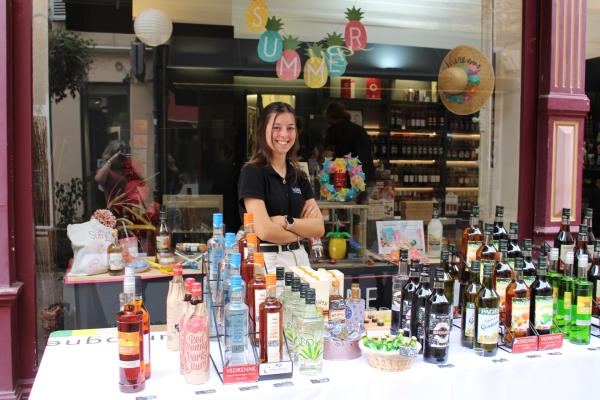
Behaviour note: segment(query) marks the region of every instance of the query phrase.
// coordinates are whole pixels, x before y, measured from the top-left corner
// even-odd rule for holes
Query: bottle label
[[[129,368],[136,368],[140,367],[140,361],[138,358],[137,360],[127,361],[121,360],[120,359],[118,364],[120,368],[128,369]]]
[[[467,302],[466,307],[465,315],[464,330],[464,336],[469,337],[474,337],[474,329],[475,307],[475,303],[471,302]]]
[[[332,322],[337,322],[342,323],[345,321],[345,317],[346,315],[345,310],[335,309],[330,309],[329,312],[329,321]]]
[[[137,356],[137,360],[132,360],[132,361],[137,361],[137,365],[134,366],[140,366],[139,353],[140,347],[139,336],[139,332],[124,332],[118,331],[118,344],[119,354],[128,358],[133,358],[131,357]],[[131,367],[123,367],[126,368],[133,368]]]
[[[560,246],[560,261],[564,263],[565,258],[566,256],[566,252],[570,251],[574,251],[575,244],[563,244],[561,245]]]
[[[482,242],[478,241],[468,241],[467,246],[467,253],[465,259],[468,268],[470,268],[471,264],[472,261],[476,260],[476,257],[477,249],[481,246]]]
[[[175,327],[179,322],[182,314],[181,299],[175,299],[175,298],[171,301],[167,301],[167,334],[168,348],[171,350],[179,350],[180,344],[179,331]]]
[[[156,239],[156,251],[160,253],[163,253],[168,252],[170,243],[169,238],[169,236],[157,236]]]
[[[523,279],[527,286],[530,287],[532,287],[531,286],[535,280],[536,277],[534,276],[525,276]]]
[[[554,303],[553,301],[553,297],[549,296],[537,296],[535,299],[535,306],[534,325],[536,329],[541,330],[548,330],[552,328],[552,319]]]
[[[399,290],[393,293],[392,302],[392,307],[391,307],[393,311],[400,311],[402,300],[402,294],[401,290]]]
[[[572,292],[565,292],[564,295],[563,306],[564,310],[571,310],[572,302]]]
[[[209,352],[210,348],[208,315],[197,315],[196,311],[187,319],[185,327],[185,348],[183,349],[185,362],[184,363],[184,369],[185,375],[201,375],[209,372],[210,366],[210,356]]]
[[[229,365],[239,365],[245,363],[246,358],[245,355],[246,346],[245,345],[247,340],[246,335],[246,326],[247,315],[245,314],[241,316],[227,316],[227,324],[230,328],[232,330],[226,333],[226,341],[228,339],[232,341],[230,343],[231,347],[230,360]],[[227,337],[227,333],[231,336]]]
[[[449,346],[450,330],[451,326],[450,321],[448,314],[435,314],[431,313],[429,318],[428,325],[428,341],[430,346],[436,348],[446,348]]]
[[[429,252],[436,252],[440,250],[441,240],[441,236],[433,235],[434,234],[429,234],[428,239]]]
[[[530,301],[530,299],[526,298],[514,298],[513,296],[512,300],[511,323],[511,327],[514,332],[528,332],[529,328]]]
[[[119,270],[123,269],[123,260],[122,253],[112,253],[110,254],[109,255],[109,269],[114,271],[115,270]]]
[[[425,307],[420,307],[417,311],[417,331],[415,336],[419,339],[423,339],[424,338],[425,330]],[[412,331],[410,335],[413,335]]]
[[[558,295],[559,291],[558,286],[554,287],[553,288],[553,297],[552,295],[553,302],[553,314],[557,314],[558,310]]]
[[[255,319],[255,324],[254,328],[257,333],[260,331],[260,314],[259,310],[260,304],[261,304],[265,301],[266,297],[266,290],[264,289],[255,289],[254,293]]]
[[[591,315],[592,311],[592,297],[590,296],[577,296],[577,314],[580,315]]]
[[[281,362],[281,328],[280,313],[266,313],[267,321],[267,362]]]
[[[402,315],[402,324],[401,329],[402,329],[406,332],[410,332],[411,311],[412,305],[412,301],[408,300],[404,299],[406,300],[403,300]]]
[[[477,343],[482,344],[497,344],[499,332],[499,308],[486,308],[480,307],[477,312]]]
[[[497,278],[495,281],[495,289],[500,298],[500,310],[504,311],[505,309],[506,293],[506,289],[509,284],[510,284],[511,280],[510,278]]]
[[[214,247],[210,246],[208,250],[209,254],[209,271],[211,280],[216,280],[218,277],[218,263],[224,256],[224,248],[220,247]]]

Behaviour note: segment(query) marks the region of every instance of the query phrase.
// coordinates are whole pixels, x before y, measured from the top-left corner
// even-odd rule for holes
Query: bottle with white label
[[[413,294],[411,313],[411,327],[410,331],[412,336],[416,337],[422,346],[421,353],[423,350],[425,335],[425,304],[427,299],[432,292],[430,286],[430,267],[428,263],[422,263],[420,266],[420,282],[418,287]]]
[[[312,376],[322,374],[324,337],[323,328],[324,319],[315,304],[315,289],[308,289],[306,293],[306,305],[302,308],[302,312],[298,315],[295,328],[297,338],[296,357],[300,373],[303,375]]]
[[[477,294],[482,287],[480,277],[480,261],[474,260],[471,266],[472,273],[470,282],[466,287],[463,293],[463,298],[462,302],[463,306],[462,310],[461,331],[461,346],[471,348],[473,348],[474,332],[475,306],[475,299]]]
[[[390,333],[396,336],[401,328],[401,317],[402,295],[402,291],[409,279],[408,272],[408,249],[400,249],[400,256],[398,274],[393,277],[391,316],[391,322]]]
[[[246,304],[249,306],[250,328],[254,334],[255,345],[259,343],[260,321],[259,307],[266,297],[266,286],[264,264],[264,253],[258,252],[254,254],[254,262],[255,266],[253,278],[247,283],[246,300]]]
[[[578,274],[577,279],[574,283],[570,331],[569,336],[569,341],[574,344],[581,345],[586,345],[590,343],[591,337],[592,296],[592,283],[587,281],[587,268],[588,262],[587,255],[581,254],[578,260]]]
[[[559,327],[553,326],[553,332],[556,333],[560,332],[564,333],[564,338],[568,338],[570,328],[572,308],[572,301],[574,282],[572,275],[573,257],[573,251],[568,251],[565,253],[564,264],[564,273],[559,282],[559,287],[557,305],[557,312],[555,316],[555,323]]]
[[[449,354],[449,348],[450,332],[452,321],[449,315],[451,307],[451,303],[444,290],[444,284],[445,274],[442,268],[437,268],[435,273],[434,290],[432,294],[426,299],[425,314],[424,362],[439,364],[443,364],[447,362]]]
[[[240,275],[235,275],[231,277],[231,300],[225,308],[225,366],[235,366],[248,364],[246,354],[248,339],[248,307],[242,302],[242,280]]]
[[[283,307],[276,297],[276,274],[266,274],[266,284],[267,292],[265,300],[259,306],[260,333],[259,346],[259,357],[261,363],[277,363],[283,361]]]
[[[210,330],[211,340],[216,340],[217,336],[217,326],[215,318],[216,314],[213,310],[213,304],[217,304],[218,282],[219,278],[218,269],[218,262],[224,257],[225,249],[225,240],[223,234],[223,214],[219,213],[213,213],[213,236],[207,241],[208,255],[208,269],[207,274],[208,282],[210,285],[210,296],[207,297],[207,307],[210,318]]]
[[[484,268],[482,287],[477,294],[475,301],[474,340],[473,349],[482,349],[484,357],[492,357],[496,355],[498,350],[498,341],[500,325],[500,297],[494,289],[492,279],[492,268],[488,263]]]
[[[180,345],[179,331],[176,326],[178,326],[182,312],[182,308],[181,304],[185,295],[185,289],[184,282],[182,278],[182,264],[176,263],[173,267],[173,278],[169,283],[169,288],[167,298],[167,316],[167,324],[166,328],[167,332],[167,349],[174,351],[179,351]]]
[[[539,334],[543,335],[551,333],[552,326],[553,306],[553,289],[552,285],[547,278],[547,258],[541,255],[538,259],[537,277],[531,286],[530,321]]]
[[[115,228],[111,232],[113,242],[107,247],[108,263],[109,266],[108,273],[111,276],[118,276],[124,274],[123,249],[118,240],[118,232]]]
[[[428,224],[427,229],[427,233],[428,237],[427,241],[428,245],[428,251],[427,249],[428,256],[435,258],[439,258],[441,253],[442,246],[443,232],[443,226],[438,216],[438,205],[437,203],[433,205],[433,213],[432,218]]]
[[[564,268],[564,264],[567,251],[574,251],[574,240],[572,235],[570,231],[570,208],[563,208],[561,223],[559,231],[554,239],[554,247],[559,249],[559,259],[560,263],[559,272],[561,272]]]

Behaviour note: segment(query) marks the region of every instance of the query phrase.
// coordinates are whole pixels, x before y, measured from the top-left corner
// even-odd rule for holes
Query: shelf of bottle
[[[446,190],[447,192],[452,191],[475,191],[479,190],[479,187],[446,187]]]
[[[408,106],[429,107],[433,108],[436,107],[440,107],[444,104],[440,101],[436,102],[423,102],[419,101],[399,100],[391,100],[391,105],[394,106]]]
[[[395,164],[408,164],[406,163],[413,164],[433,164],[438,163],[443,161],[443,159],[434,160],[422,159],[416,159],[394,158],[388,158],[388,162]]]
[[[399,187],[395,187],[395,191],[399,192],[408,191],[428,191],[443,190],[443,188],[439,187],[406,187],[403,186]]]
[[[419,130],[415,129],[405,130],[401,130],[393,129],[389,131],[393,135],[408,135],[433,136],[437,136],[437,132],[438,132],[442,129],[440,128],[438,129],[427,129]]]
[[[445,163],[449,166],[477,166],[477,160],[452,160],[448,159]]]
[[[481,134],[478,132],[456,132],[452,131],[454,132],[449,132],[446,134],[448,138],[463,140],[477,140],[480,138]]]
[[[208,234],[212,235],[214,231],[210,230],[175,230],[177,231],[172,231],[172,234]]]

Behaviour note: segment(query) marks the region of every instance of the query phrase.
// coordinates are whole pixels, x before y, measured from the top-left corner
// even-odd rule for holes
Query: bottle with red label
[[[182,349],[184,361],[184,378],[186,383],[191,384],[200,384],[207,383],[210,378],[210,331],[208,314],[206,305],[202,300],[202,283],[194,283],[192,287],[192,298],[188,304],[184,324],[184,346]]]

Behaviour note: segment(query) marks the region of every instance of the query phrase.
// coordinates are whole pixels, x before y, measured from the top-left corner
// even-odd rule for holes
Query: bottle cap
[[[260,252],[256,252],[255,254],[254,252],[254,268],[256,269],[258,268],[259,269],[264,267],[264,254]]]
[[[562,215],[563,218],[570,218],[570,208],[563,208]]]
[[[572,251],[568,251],[567,253],[566,251],[564,263],[569,264],[573,264],[574,258],[574,252]]]
[[[503,217],[504,215],[504,206],[496,206],[496,216],[499,217]]]
[[[225,235],[225,246],[228,248],[232,248],[235,244],[235,234],[230,232],[227,232]]]
[[[531,251],[532,247],[532,239],[526,238],[528,239],[523,239],[523,251]]]
[[[175,263],[173,266],[173,275],[176,276],[182,276],[182,271],[183,267],[181,263]]]
[[[547,268],[547,257],[545,256],[540,256],[538,259],[538,270],[542,270],[540,269],[546,270]]]
[[[507,251],[507,245],[508,241],[505,239],[500,239],[500,245],[499,243],[500,252],[503,252]]]
[[[478,260],[473,260],[471,263],[471,273],[474,274],[479,274],[480,268],[480,261]]]
[[[213,228],[221,228],[223,224],[223,214],[221,213],[214,213],[213,216]]]
[[[278,281],[280,280],[284,280],[284,267],[277,267],[276,270],[276,276]]]
[[[475,217],[479,217],[479,206],[477,205],[473,206],[472,207],[471,215]]]
[[[185,284],[185,290],[191,292],[193,285],[195,282],[195,278],[187,278],[184,280]]]
[[[276,275],[274,274],[267,274],[265,279],[266,283],[266,290],[275,289],[276,285]]]
[[[299,292],[300,288],[300,284],[301,282],[300,278],[296,277],[292,278],[292,291],[295,292]]]
[[[456,245],[454,244],[449,244],[448,249],[449,247],[449,252],[454,253],[456,250]]]
[[[234,275],[230,277],[231,281],[230,282],[232,286],[237,286],[235,285],[241,286],[241,283],[242,279],[241,275]]]
[[[512,222],[511,221],[509,231],[510,229],[510,234],[518,234],[519,227],[518,226],[518,222]]]
[[[257,237],[255,233],[250,232],[246,234],[246,239],[248,246],[249,249],[250,247],[256,250],[258,246]]]
[[[244,213],[243,217],[243,221],[244,227],[253,227],[253,214],[251,213]]]
[[[593,209],[591,208],[586,208],[584,211],[584,218],[592,218],[593,216]]]
[[[408,249],[403,248],[403,249],[400,250],[400,259],[405,260],[405,261],[408,260]]]
[[[194,282],[192,286],[192,290],[191,293],[193,297],[198,297],[202,296],[202,283],[198,282]]]
[[[551,248],[549,253],[549,257],[550,261],[557,261],[559,257],[559,249],[557,248]]]
[[[230,258],[231,268],[240,268],[241,258],[241,253],[233,252],[235,253],[230,254]]]
[[[514,270],[518,271],[522,271],[524,266],[524,259],[521,257],[516,257],[514,261]]]
[[[294,275],[292,272],[286,272],[285,275],[285,285],[287,286],[291,286],[292,284],[292,279]]]
[[[308,289],[310,285],[307,283],[301,283],[300,286],[300,297],[303,298],[305,297],[307,289]]]
[[[141,276],[136,276],[134,277],[135,281],[134,285],[135,287],[135,295],[138,296],[142,296],[142,280]]]
[[[579,234],[586,234],[586,236],[588,232],[588,228],[586,224],[580,224],[579,227]]]
[[[579,255],[578,256],[578,265],[581,266],[585,266],[587,270],[588,262],[588,255],[586,254],[581,254]]]
[[[484,234],[489,235],[493,234],[493,224],[489,223],[485,223],[484,232]]]

